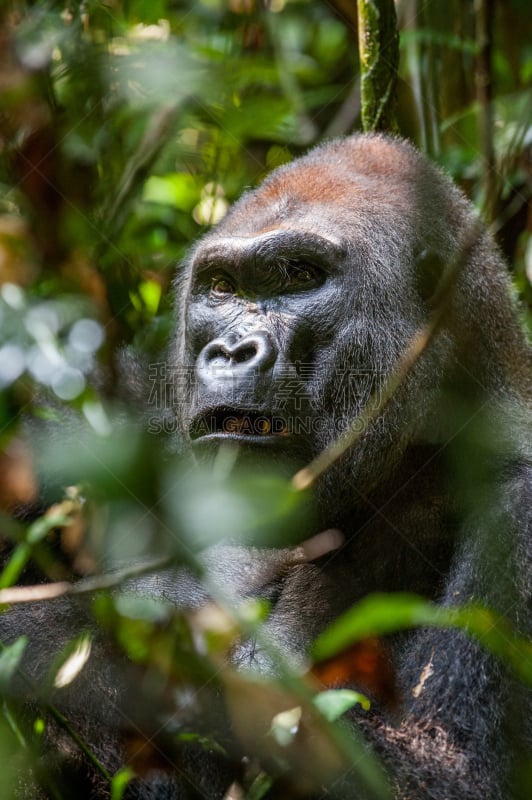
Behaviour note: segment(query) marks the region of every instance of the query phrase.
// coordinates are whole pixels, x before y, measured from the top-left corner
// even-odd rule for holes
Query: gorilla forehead
[[[378,217],[391,220],[395,224],[403,218],[419,223],[418,227],[425,229],[432,227],[426,223],[437,219],[439,226],[457,224],[456,200],[463,211],[463,198],[448,179],[436,168],[431,165],[412,147],[403,141],[377,135],[358,135],[328,143],[313,150],[305,156],[276,170],[255,190],[244,195],[218,227],[220,234],[258,235],[290,223],[291,228],[316,232],[333,240],[356,236],[356,230],[343,228],[344,222],[359,223]]]

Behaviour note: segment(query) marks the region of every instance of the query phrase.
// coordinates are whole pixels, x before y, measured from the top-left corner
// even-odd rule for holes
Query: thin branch
[[[125,581],[147,573],[156,572],[169,566],[176,561],[174,555],[151,559],[105,574],[101,574],[80,580],[75,583],[64,581],[28,586],[16,586],[0,590],[0,605],[15,604],[51,600],[66,596],[85,594],[116,587]],[[247,587],[257,588],[275,579],[282,569],[315,560],[341,546],[343,539],[341,532],[334,529],[328,529],[317,534],[296,546],[283,551],[275,549],[273,553],[283,553],[283,558],[264,559],[265,567],[254,578],[251,569],[246,572]],[[187,560],[190,567],[200,572],[208,570],[208,565],[190,555]],[[213,587],[215,596],[217,587]]]
[[[105,574],[80,580],[75,583],[64,581],[27,586],[16,586],[0,590],[0,605],[8,605],[56,599],[65,596],[80,595],[111,588],[119,585],[126,580],[146,573],[158,571],[171,565],[175,559],[175,556],[167,555]]]

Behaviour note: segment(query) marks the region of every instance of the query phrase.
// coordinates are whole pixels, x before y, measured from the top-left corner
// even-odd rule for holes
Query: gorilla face
[[[332,362],[337,332],[343,323],[339,309],[342,287],[339,266],[346,262],[341,244],[311,231],[275,230],[246,237],[223,237],[202,247],[194,259],[194,281],[189,310],[189,333],[195,366],[194,418],[190,431],[196,445],[228,438],[246,447],[275,448],[289,455],[301,442],[310,455],[319,432],[320,413],[324,410],[319,386]]]
[[[259,189],[244,196],[218,228],[200,242],[183,273],[179,290],[183,299],[177,363],[186,367],[180,421],[182,431],[196,452],[213,452],[222,441],[237,443],[244,452],[267,454],[296,466],[309,460],[347,429],[371,398],[377,403],[379,390],[415,331],[426,319],[427,282],[436,278],[418,275],[419,254],[437,250],[444,258],[453,251],[447,231],[450,212],[441,199],[453,191],[442,176],[403,143],[377,136],[352,138],[325,146],[273,174]],[[404,402],[400,391],[390,410],[365,432],[355,454],[350,455],[349,471],[358,487],[366,489],[398,462],[412,435],[412,427],[429,413],[438,370],[432,365],[419,367],[407,392],[423,397],[423,404]],[[445,336],[431,355],[441,362],[446,354]],[[328,481],[346,480],[345,463]],[[420,201],[420,184],[431,193]]]

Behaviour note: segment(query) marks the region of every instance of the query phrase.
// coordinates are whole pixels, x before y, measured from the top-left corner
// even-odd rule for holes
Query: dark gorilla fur
[[[178,330],[168,358],[184,383],[178,413],[180,447],[201,459],[210,459],[222,441],[235,440],[245,460],[264,454],[294,470],[324,449],[382,388],[412,338],[431,317],[445,273],[462,257],[441,328],[377,420],[369,426],[357,444],[317,482],[317,525],[305,535],[339,527],[345,544],[328,555],[304,564],[291,564],[282,551],[223,547],[204,559],[241,596],[256,591],[256,573],[265,572],[263,593],[274,600],[266,628],[286,651],[301,657],[317,634],[354,602],[373,591],[416,591],[444,605],[477,601],[503,612],[523,633],[530,633],[532,502],[528,421],[531,381],[530,360],[505,268],[490,237],[477,224],[473,208],[453,183],[406,142],[378,135],[359,135],[327,144],[273,173],[259,188],[244,195],[218,227],[196,245],[178,278]],[[509,798],[514,756],[529,746],[530,699],[502,665],[469,637],[455,630],[422,629],[391,637],[389,654],[401,688],[401,709],[391,717],[375,700],[370,713],[352,712],[367,739],[384,760],[396,798],[446,800]],[[60,701],[111,772],[121,764],[120,708],[128,708],[123,674],[129,668],[111,659],[103,642],[94,651],[91,665]],[[31,638],[25,667],[37,677],[60,645],[79,630],[84,612],[80,604],[64,601],[15,609],[2,619],[0,632],[6,641],[24,632]],[[220,757],[186,752],[174,776],[162,773],[131,783],[126,798],[221,798],[239,769]],[[55,766],[79,797],[107,797],[106,788],[67,736],[57,735]],[[206,595],[182,572],[170,571],[135,583],[136,591],[161,593],[181,606],[202,604]],[[238,421],[259,414],[287,426],[282,436],[246,436]],[[268,671],[268,658],[255,647],[243,645],[236,659]],[[353,786],[339,779],[322,797],[354,798]],[[46,620],[52,620],[54,643],[42,642]],[[296,434],[297,423],[311,420],[312,434]],[[49,797],[44,788],[41,795],[21,788],[21,797]],[[209,435],[197,434],[199,422],[212,425]],[[238,419],[231,434],[224,427],[227,416]],[[347,393],[338,389],[347,376]]]

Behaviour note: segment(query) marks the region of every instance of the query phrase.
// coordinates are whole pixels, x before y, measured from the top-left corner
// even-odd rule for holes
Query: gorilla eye
[[[210,289],[211,293],[216,296],[222,296],[232,294],[235,292],[235,288],[227,278],[223,276],[214,276],[211,281],[211,285]]]
[[[320,283],[320,275],[317,269],[311,266],[305,265],[301,265],[296,263],[288,266],[285,284],[286,290],[312,288],[316,286]]]

